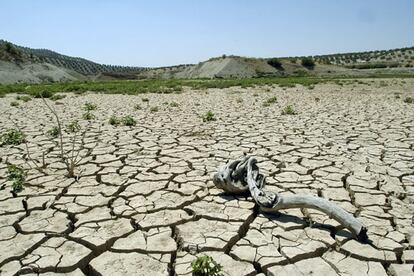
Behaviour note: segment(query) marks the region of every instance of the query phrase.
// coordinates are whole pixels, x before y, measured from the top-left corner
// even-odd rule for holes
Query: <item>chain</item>
[[[219,168],[218,172],[214,175],[213,180],[214,184],[219,188],[231,193],[238,194],[245,194],[249,192],[260,207],[270,208],[277,203],[278,198],[277,194],[272,192],[263,190],[266,184],[265,176],[259,172],[259,168],[257,165],[257,160],[253,157],[247,156],[241,159],[229,162],[229,161],[223,166]]]

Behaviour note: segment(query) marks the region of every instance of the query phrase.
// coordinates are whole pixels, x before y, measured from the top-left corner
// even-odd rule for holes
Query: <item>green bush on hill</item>
[[[269,65],[277,69],[282,69],[282,65],[281,61],[277,58],[271,58],[273,59],[269,59],[267,62]]]
[[[315,63],[313,59],[309,57],[305,57],[303,58],[302,58],[301,62],[302,66],[307,67],[305,68],[313,69],[315,67]]]

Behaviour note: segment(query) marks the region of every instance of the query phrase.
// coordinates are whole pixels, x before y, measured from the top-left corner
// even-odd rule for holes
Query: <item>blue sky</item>
[[[199,62],[214,56],[226,54],[260,57],[308,55],[414,46],[414,1],[410,0],[276,0],[151,0],[144,1],[121,0],[0,0],[0,37],[20,45],[36,48],[48,48],[64,54],[83,57],[100,63],[111,64],[145,66],[158,66]]]

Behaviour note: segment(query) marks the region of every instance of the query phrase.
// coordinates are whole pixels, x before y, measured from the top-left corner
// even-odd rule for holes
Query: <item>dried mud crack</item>
[[[225,275],[376,275],[408,275],[414,271],[414,107],[395,97],[393,93],[414,97],[414,81],[410,79],[398,85],[391,80],[369,80],[354,87],[320,83],[312,90],[299,86],[292,88],[269,87],[243,89],[239,87],[193,91],[186,89],[180,94],[147,94],[150,103],[139,110],[134,108],[145,96],[92,94],[76,95],[71,93],[55,107],[65,124],[77,119],[83,128],[89,125],[81,119],[81,108],[87,101],[96,104],[95,118],[89,124],[91,128],[81,141],[80,160],[74,178],[66,178],[65,166],[59,158],[59,143],[44,134],[54,125],[53,118],[45,110],[41,99],[34,99],[17,107],[10,107],[14,94],[0,99],[0,132],[18,125],[27,135],[28,156],[25,144],[0,147],[0,275],[180,275],[191,275],[191,263],[198,255],[209,255],[222,265]],[[330,200],[356,216],[368,227],[369,243],[359,243],[334,220],[315,210],[295,209],[282,211],[277,215],[262,214],[250,198],[227,195],[213,187],[212,176],[218,166],[229,159],[237,159],[246,154],[257,156],[261,172],[267,176],[268,189],[281,193],[307,193]],[[11,182],[7,180],[7,164],[20,165],[27,170],[27,182],[22,192],[11,194]],[[132,115],[138,123],[134,126],[112,126],[107,121],[112,114],[119,116]],[[217,120],[204,123],[199,116],[211,110]],[[298,115],[281,115],[281,110],[292,103]],[[30,159],[45,166],[43,173],[28,166]],[[275,95],[279,102],[265,107],[262,103]],[[150,106],[158,106],[158,112],[150,112]],[[389,81],[389,86],[380,86],[379,81]],[[164,103],[179,103],[174,107]]]

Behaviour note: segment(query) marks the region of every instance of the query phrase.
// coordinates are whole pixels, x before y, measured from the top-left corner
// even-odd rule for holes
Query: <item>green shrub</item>
[[[214,113],[210,111],[208,111],[208,112],[201,116],[201,117],[204,123],[205,122],[212,121],[216,121],[216,119]]]
[[[123,116],[122,121],[125,126],[135,126],[136,124],[136,123],[135,119],[131,116],[130,117],[129,115],[124,117]]]
[[[267,107],[277,102],[277,97],[273,96],[275,97],[272,97],[266,100],[263,104],[263,106]]]
[[[170,103],[170,107],[177,107],[180,105],[178,103],[173,101],[173,102]]]
[[[83,119],[86,120],[91,120],[95,119],[95,115],[88,111],[89,112],[84,113],[82,116]]]
[[[26,178],[26,174],[24,170],[20,167],[10,164],[12,165],[8,165],[7,170],[8,168],[8,174],[7,179],[10,181],[12,181],[12,190],[15,192],[19,192],[23,190],[23,186]]]
[[[137,103],[134,107],[135,110],[140,110],[143,108],[138,104]]]
[[[66,95],[60,94],[54,94],[51,98],[50,96],[50,100],[51,100],[55,101],[60,100],[66,97]]]
[[[192,275],[195,276],[217,276],[222,275],[221,273],[222,267],[221,265],[216,263],[212,257],[204,255],[205,256],[200,256],[195,259],[191,264],[192,270]]]
[[[19,103],[15,101],[12,101],[10,104],[10,106],[15,107],[19,106]]]
[[[24,102],[28,102],[28,101],[32,100],[32,97],[28,96],[30,95],[26,95],[20,96],[20,95],[16,97],[16,100],[20,100]]]
[[[406,97],[403,101],[405,102],[403,103],[411,103],[409,104],[414,103],[414,99],[410,97]]]
[[[281,83],[280,82],[279,87],[283,88],[287,87],[288,88],[292,88],[296,87],[296,84],[294,83]]]
[[[154,106],[150,108],[150,112],[158,112],[159,110],[160,109],[156,106]]]
[[[282,69],[282,65],[281,61],[277,58],[272,58],[268,60],[267,63],[271,66],[277,69]]]
[[[50,91],[46,90],[42,91],[37,91],[33,92],[33,97],[36,98],[50,98],[52,97],[54,93]]]
[[[72,121],[72,122],[68,124],[66,128],[68,132],[73,133],[77,132],[81,130],[81,126],[79,124],[77,120],[76,120]]]
[[[0,140],[0,146],[7,145],[18,145],[24,142],[26,137],[25,137],[24,133],[19,130],[15,129],[10,129],[1,135]]]
[[[142,102],[149,102],[149,99],[147,98],[142,98]]]
[[[121,122],[119,118],[118,118],[114,115],[112,115],[109,120],[109,124],[116,126],[120,125]]]
[[[84,110],[87,111],[91,111],[96,110],[97,106],[95,104],[88,102],[84,104]]]
[[[290,105],[286,106],[282,111],[281,114],[284,115],[295,115],[297,114],[293,107]]]
[[[57,138],[59,135],[59,129],[56,125],[55,127],[53,127],[47,131],[47,135],[53,138]]]
[[[309,57],[305,57],[301,59],[301,62],[302,66],[306,67],[310,69],[313,69],[315,67],[315,63],[313,59]]]

